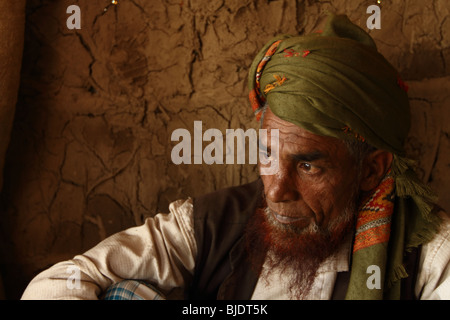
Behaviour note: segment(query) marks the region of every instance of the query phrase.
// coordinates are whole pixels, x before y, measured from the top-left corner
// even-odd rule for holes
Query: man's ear
[[[393,156],[390,152],[382,150],[376,150],[371,153],[364,159],[362,169],[362,174],[360,184],[360,189],[365,192],[370,191],[377,187],[384,177],[389,170],[391,166],[393,160]]]

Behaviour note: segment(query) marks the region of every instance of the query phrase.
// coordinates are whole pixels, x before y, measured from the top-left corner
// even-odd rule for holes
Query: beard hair
[[[304,299],[310,292],[318,269],[322,262],[336,252],[339,247],[353,230],[356,219],[356,207],[357,201],[356,192],[353,191],[348,204],[341,215],[332,221],[329,226],[325,229],[314,223],[305,228],[298,228],[294,225],[284,225],[276,221],[266,204],[257,209],[247,226],[245,235],[248,254],[251,265],[267,285],[269,281],[269,276],[276,270],[282,275],[286,274],[292,277],[288,279],[290,296],[294,299]]]

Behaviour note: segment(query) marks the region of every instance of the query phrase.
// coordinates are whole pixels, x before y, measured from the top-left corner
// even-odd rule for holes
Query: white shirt
[[[314,282],[310,291],[304,299],[311,300],[330,300],[334,291],[334,284],[335,284],[338,272],[344,272],[349,271],[349,258],[351,253],[352,237],[347,237],[336,253],[325,260],[318,268]],[[291,273],[296,272],[293,270],[285,270],[282,274],[276,270],[274,272],[270,272],[268,278],[259,279],[252,296],[252,299],[257,300],[287,300],[291,299],[289,292],[289,280]],[[268,268],[265,264],[262,268]]]
[[[152,218],[148,218],[142,226],[134,227],[110,236],[85,253],[70,260],[58,263],[37,275],[30,283],[23,294],[22,299],[95,299],[113,283],[126,279],[138,279],[145,280],[156,286],[168,298],[180,298],[194,272],[197,249],[194,236],[192,199],[174,201],[169,207],[169,214],[158,214]],[[415,289],[416,295],[422,299],[450,299],[450,219],[445,219],[440,231],[432,241],[422,247],[419,271]],[[348,259],[350,246],[346,244],[334,255],[326,260],[320,267],[308,299],[327,300],[332,297],[337,272],[349,270]],[[290,279],[274,271],[266,286],[266,282],[258,281],[252,299],[268,300],[289,298],[286,282]]]

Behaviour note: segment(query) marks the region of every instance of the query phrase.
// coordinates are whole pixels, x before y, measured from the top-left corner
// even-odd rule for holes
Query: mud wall
[[[377,1],[224,0],[118,0],[116,6],[109,1],[69,0],[28,0],[26,11],[26,24],[20,93],[4,172],[5,178],[1,206],[1,268],[8,298],[17,298],[33,275],[56,262],[82,252],[110,234],[136,224],[160,211],[166,212],[170,201],[246,182],[256,177],[256,168],[252,165],[174,165],[170,159],[172,147],[171,134],[176,128],[186,128],[192,132],[195,119],[202,121],[203,129],[216,128],[220,130],[257,128],[247,101],[247,72],[254,55],[269,38],[280,33],[308,33],[319,29],[327,11],[343,13],[366,30],[367,7]],[[431,184],[441,195],[441,205],[449,211],[450,136],[450,21],[449,16],[450,4],[447,0],[381,1],[381,29],[370,30],[380,50],[398,69],[409,86],[413,115],[413,125],[406,149],[418,159],[421,178]],[[81,29],[68,29],[66,22],[70,15],[66,11],[69,5],[78,5],[81,11]]]

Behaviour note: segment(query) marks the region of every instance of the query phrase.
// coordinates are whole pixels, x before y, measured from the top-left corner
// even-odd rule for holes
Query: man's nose
[[[296,181],[296,172],[290,169],[289,165],[284,162],[285,161],[280,161],[280,165],[278,170],[276,174],[268,176],[265,176],[265,184],[266,198],[272,202],[283,202],[294,201],[298,200],[300,196],[300,192],[297,188]]]

